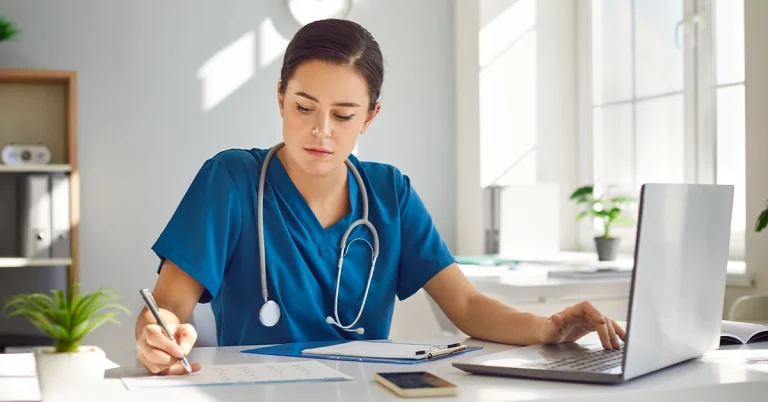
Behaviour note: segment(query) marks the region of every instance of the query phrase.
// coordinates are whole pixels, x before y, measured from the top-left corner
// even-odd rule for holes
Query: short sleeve
[[[238,191],[232,179],[222,162],[215,159],[210,159],[205,162],[196,175],[169,221],[152,247],[152,249],[162,261],[168,258],[205,287],[200,302],[205,303],[215,298],[219,291],[226,267],[233,253],[238,240],[241,228],[241,203]]]
[[[411,296],[424,286],[432,277],[446,267],[455,262],[455,259],[438,232],[428,211],[420,198],[411,185],[409,176],[401,175],[400,208],[401,254],[397,288],[396,292],[399,299],[403,300]]]

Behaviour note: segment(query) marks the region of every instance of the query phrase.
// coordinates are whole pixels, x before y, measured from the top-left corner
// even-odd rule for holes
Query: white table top
[[[414,365],[393,365],[317,360],[353,377],[351,382],[273,384],[142,390],[127,390],[118,377],[135,373],[147,374],[135,360],[135,352],[131,346],[125,348],[125,354],[107,356],[122,367],[107,371],[107,378],[97,387],[77,396],[76,400],[166,402],[171,400],[188,402],[205,401],[393,401],[402,400],[373,381],[373,373],[383,371],[399,371],[426,370],[456,384],[460,390],[457,397],[431,399],[457,402],[543,400],[593,400],[596,396],[618,398],[623,402],[652,400],[656,402],[685,400],[706,401],[737,400],[741,402],[763,400],[768,393],[768,365],[749,365],[703,359],[694,360],[631,381],[621,385],[597,385],[483,376],[467,374],[451,366],[451,362],[476,356],[507,350],[513,347],[471,340],[467,344],[485,346],[482,350],[446,359]],[[239,353],[244,347],[225,347],[221,348],[195,348],[189,358],[204,365],[288,361],[288,358]],[[0,378],[0,401],[14,400],[18,401],[39,400],[36,378]],[[751,350],[768,358],[768,342],[749,346],[726,347],[737,350]],[[442,338],[422,341],[445,342],[464,339]],[[584,341],[595,340],[588,337]]]

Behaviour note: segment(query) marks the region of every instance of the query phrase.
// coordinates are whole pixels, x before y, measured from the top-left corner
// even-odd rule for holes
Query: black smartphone
[[[431,373],[423,371],[415,372],[387,372],[374,374],[375,381],[401,397],[423,397],[446,396],[453,396],[457,394],[457,387],[453,384]]]

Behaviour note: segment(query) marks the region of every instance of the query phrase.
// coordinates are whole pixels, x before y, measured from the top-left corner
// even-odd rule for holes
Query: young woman
[[[173,326],[177,343],[171,342],[145,308],[138,317],[135,332],[139,360],[153,373],[177,374],[186,373],[178,361],[194,344],[198,335],[187,321],[197,302],[210,303],[216,319],[218,345],[248,345],[341,339],[380,339],[388,337],[395,298],[403,300],[423,288],[461,331],[475,338],[517,345],[574,341],[596,330],[605,349],[618,348],[625,331],[585,301],[547,318],[519,311],[481,294],[463,275],[407,176],[391,165],[359,161],[352,153],[359,136],[365,133],[381,109],[379,98],[384,72],[381,50],[371,34],[356,23],[343,20],[325,20],[305,25],[288,44],[277,89],[277,100],[283,123],[283,142],[269,149],[233,149],[220,152],[203,164],[152,250],[160,257],[159,277],[152,293],[166,321]]]

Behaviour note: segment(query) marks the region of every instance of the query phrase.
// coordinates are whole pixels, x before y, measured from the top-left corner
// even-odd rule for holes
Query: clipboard
[[[274,356],[332,360],[392,364],[406,364],[411,365],[433,361],[451,357],[482,349],[482,347],[461,345],[461,348],[454,348],[448,353],[425,353],[425,355],[418,358],[397,358],[362,356],[336,355],[324,354],[311,354],[303,353],[304,350],[334,346],[340,345],[351,342],[396,343],[390,340],[374,341],[324,341],[292,343],[242,350],[241,353],[268,355]],[[404,345],[412,345],[432,351],[440,349],[440,345],[418,344],[412,344],[398,343]]]

